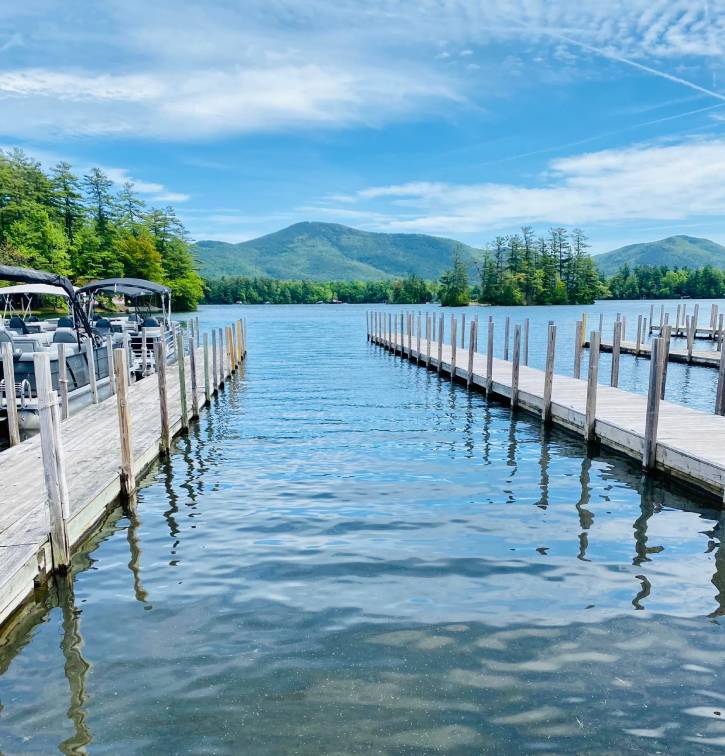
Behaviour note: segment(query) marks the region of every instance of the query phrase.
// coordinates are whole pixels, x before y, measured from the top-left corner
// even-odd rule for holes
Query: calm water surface
[[[72,584],[55,588],[0,644],[0,750],[4,753],[381,753],[400,754],[508,752],[715,752],[725,747],[725,641],[721,624],[725,606],[725,551],[721,545],[721,512],[685,489],[641,480],[637,465],[609,452],[589,458],[579,438],[557,431],[545,432],[531,415],[517,414],[365,343],[363,307],[204,308],[200,314],[205,327],[247,316],[250,355],[244,371],[144,481],[136,519],[117,512],[76,560]],[[560,325],[558,370],[570,373],[573,326],[581,308],[510,310],[511,315],[532,318],[530,364],[543,365],[545,324],[553,314]],[[670,367],[668,398],[710,408],[716,370]],[[649,362],[622,356],[621,385],[637,391],[645,387]],[[646,312],[640,303],[607,303],[607,324],[618,311]]]

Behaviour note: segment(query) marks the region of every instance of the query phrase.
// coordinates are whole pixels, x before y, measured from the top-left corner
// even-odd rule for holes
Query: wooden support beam
[[[590,346],[586,403],[585,421],[584,428],[584,438],[587,443],[592,443],[595,439],[595,431],[597,392],[598,384],[598,371],[600,351],[600,334],[596,331],[592,331],[590,338]]]
[[[652,328],[654,321],[653,315],[654,313],[654,304],[650,304],[649,317],[649,334],[653,333],[652,332]]]
[[[648,394],[647,399],[646,417],[642,465],[645,470],[653,470],[656,466],[656,451],[659,409],[661,398],[661,391],[664,349],[664,340],[659,337],[652,340]]]
[[[132,504],[135,502],[136,482],[133,461],[131,421],[128,403],[128,354],[125,348],[114,349],[113,362],[113,369],[116,380],[116,393],[121,455],[121,491],[127,502]]]
[[[695,322],[694,316],[687,316],[687,359],[689,364],[692,359],[692,355],[694,342],[695,328]]]
[[[622,323],[620,319],[614,323],[614,328],[612,349],[611,372],[611,378],[610,385],[614,387],[618,387],[618,383],[621,351],[622,329]]]
[[[9,442],[11,446],[19,445],[20,441],[19,423],[16,399],[15,381],[12,344],[8,342],[2,342],[0,345],[2,348],[2,356],[4,383],[4,392],[6,404],[6,411],[8,426]]]
[[[717,347],[717,351],[722,351],[723,333],[723,323],[724,315],[719,313],[718,324],[718,332]]]
[[[416,364],[421,364],[421,313],[422,312],[418,311],[417,318],[417,324],[416,347]]]
[[[166,343],[162,337],[154,343],[154,355],[158,384],[160,415],[160,451],[162,455],[168,453],[170,448],[170,427],[168,401],[167,380],[166,376],[167,366]]]
[[[548,426],[551,422],[551,402],[553,385],[556,341],[556,333],[557,327],[551,320],[548,325],[547,334],[547,350],[545,367],[542,418],[543,422]]]
[[[510,404],[512,409],[516,409],[518,406],[519,382],[521,345],[521,326],[517,323],[514,329],[513,352],[512,367],[511,390]]]

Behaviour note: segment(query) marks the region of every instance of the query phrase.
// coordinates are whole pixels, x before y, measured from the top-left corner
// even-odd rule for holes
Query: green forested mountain
[[[20,150],[0,151],[0,264],[18,265],[69,276],[76,284],[107,277],[138,277],[166,284],[171,288],[175,310],[193,309],[202,295],[202,282],[197,272],[185,229],[172,207],[158,208],[147,207],[135,192],[132,182],[117,188],[102,170],[93,167],[85,176],[78,176],[67,162],[60,162],[48,171]]]
[[[605,276],[610,276],[616,273],[622,266],[627,265],[631,268],[638,266],[662,266],[672,269],[681,268],[698,269],[708,265],[718,268],[725,268],[725,247],[708,239],[679,235],[651,242],[627,245],[607,253],[598,255],[593,258],[599,271]]]
[[[278,279],[304,279],[320,281],[343,280],[377,280],[414,274],[425,279],[437,280],[450,265],[454,251],[458,252],[472,275],[475,271],[474,260],[481,258],[478,251],[457,241],[420,234],[392,234],[367,232],[337,224],[314,222],[303,222],[253,240],[235,244],[213,241],[200,241],[193,247],[202,273],[207,278],[226,276],[266,277]]]

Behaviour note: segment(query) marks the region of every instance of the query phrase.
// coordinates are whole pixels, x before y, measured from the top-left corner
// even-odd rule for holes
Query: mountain
[[[337,224],[317,222],[302,222],[268,235],[236,244],[214,241],[198,241],[193,249],[203,276],[213,278],[223,275],[238,276],[264,276],[280,279],[344,280],[376,280],[392,277],[402,277],[413,273],[425,279],[437,279],[451,264],[453,252],[457,249],[473,274],[480,253],[473,248],[453,240],[420,234],[393,234],[368,232]]]
[[[593,258],[600,272],[608,276],[614,274],[625,262],[632,267],[639,265],[664,265],[670,268],[674,267],[695,269],[708,265],[719,268],[725,268],[725,247],[708,239],[681,235],[670,237],[657,241],[629,245],[598,255]]]

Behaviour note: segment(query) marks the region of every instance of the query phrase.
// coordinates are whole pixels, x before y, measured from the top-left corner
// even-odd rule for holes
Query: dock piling
[[[192,394],[192,418],[199,418],[198,388],[196,364],[196,350],[195,337],[190,335],[189,339],[190,361],[191,386]]]
[[[530,319],[526,318],[524,321],[523,338],[523,365],[528,367],[529,341]]]
[[[575,378],[579,379],[581,375],[582,339],[583,323],[580,319],[575,325],[574,361],[573,372]]]
[[[437,371],[440,375],[442,368],[442,352],[444,332],[445,321],[443,313],[439,317],[438,339],[437,342],[438,347],[437,364]]]
[[[57,347],[58,353],[58,391],[60,399],[61,409],[61,416],[64,421],[69,415],[69,401],[68,386],[67,367],[65,349],[65,343],[58,343]]]
[[[217,345],[217,336],[216,329],[212,329],[211,335],[212,347],[212,393],[217,394],[219,384],[217,366],[218,368]]]
[[[486,382],[485,380],[486,395],[488,399],[490,397],[492,386],[493,355],[494,353],[494,324],[492,316],[489,316],[488,322],[487,345]]]
[[[209,372],[210,368],[209,359],[209,342],[208,333],[203,333],[203,360],[204,380],[205,400],[205,404],[209,404],[211,400],[211,396],[210,377]]]
[[[470,390],[473,374],[474,356],[476,340],[476,322],[473,318],[470,323],[468,358],[467,387]]]
[[[147,330],[144,326],[142,329],[141,346],[141,365],[142,377],[146,377],[148,374],[148,353]]]
[[[166,356],[166,344],[164,340],[160,339],[154,343],[154,357],[156,365],[159,398],[160,414],[160,453],[163,455],[168,453],[170,448],[170,429],[168,399],[166,371],[167,367]]]
[[[114,349],[113,362],[113,369],[116,381],[116,395],[121,453],[121,491],[127,502],[133,506],[136,492],[136,482],[133,464],[131,425],[130,411],[128,405],[128,355],[126,349]]]
[[[641,347],[642,331],[642,316],[643,315],[639,314],[637,324],[637,331],[635,351],[635,356],[639,356]]]
[[[715,407],[715,414],[720,415],[725,415],[725,350],[721,350],[720,357]]]
[[[617,387],[618,383],[620,360],[621,351],[622,329],[622,320],[617,320],[614,325],[611,368],[611,378],[610,385],[613,387]]]
[[[432,324],[434,320],[430,314],[426,313],[426,367],[430,369],[431,357],[431,332]]]
[[[505,320],[504,339],[504,354],[503,359],[508,362],[509,359],[509,346],[510,324],[510,316],[507,316]]]
[[[664,340],[660,337],[653,339],[649,378],[646,413],[645,432],[644,436],[642,465],[645,470],[653,470],[656,465],[656,452],[659,409],[661,398],[664,348]]]
[[[521,328],[520,324],[516,324],[514,329],[513,350],[512,364],[511,393],[510,404],[512,409],[516,409],[518,406],[519,382],[521,347]]]
[[[115,377],[113,367],[113,337],[110,333],[106,338],[106,349],[110,390],[112,395],[116,394]]]
[[[550,321],[547,330],[547,350],[545,368],[542,414],[542,420],[547,426],[551,421],[551,402],[553,383],[555,355],[556,337],[556,326],[553,321]]]
[[[457,322],[455,316],[451,314],[451,368],[450,373],[451,381],[454,382],[456,375],[456,357],[457,335]]]
[[[584,438],[587,443],[592,443],[595,439],[596,405],[597,398],[598,378],[598,371],[600,351],[600,334],[596,331],[592,331],[590,337],[590,349],[588,371],[584,433]]]
[[[465,348],[465,337],[466,315],[464,311],[461,316],[461,332],[460,345],[461,349]]]
[[[662,359],[663,363],[661,385],[661,399],[665,400],[665,394],[668,368],[672,329],[673,327],[666,323],[661,330],[661,335],[663,339],[663,350],[664,354]]]
[[[182,430],[187,430],[189,425],[187,401],[186,389],[185,368],[184,343],[182,330],[177,331],[176,347],[178,356],[178,371],[181,409],[181,426]]]
[[[97,381],[93,340],[89,338],[85,343],[85,347],[87,366],[88,367],[89,381],[93,403],[97,404],[99,400],[97,385]]]
[[[6,410],[8,426],[9,441],[11,446],[20,444],[19,424],[17,408],[12,344],[9,342],[1,342],[4,383],[4,392],[6,403]]]

